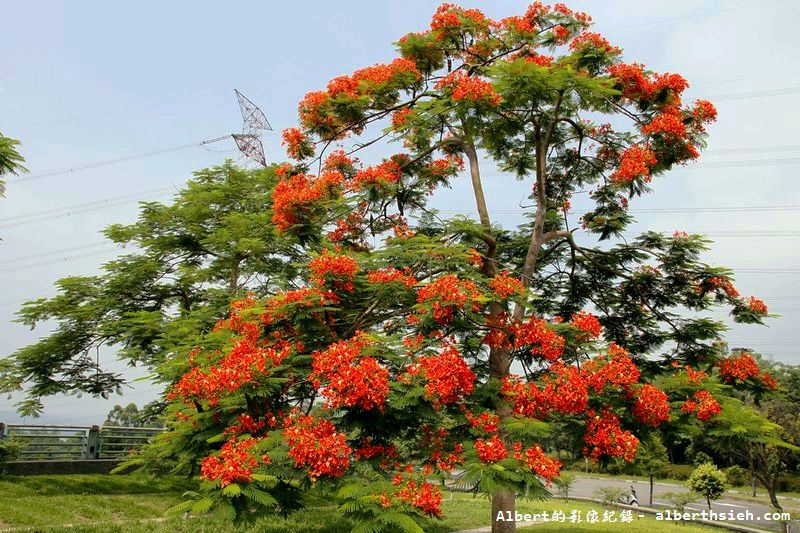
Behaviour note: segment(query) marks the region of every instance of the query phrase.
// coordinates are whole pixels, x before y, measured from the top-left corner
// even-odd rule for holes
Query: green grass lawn
[[[0,530],[19,528],[36,531],[105,532],[135,533],[154,532],[212,532],[229,533],[251,531],[270,533],[288,532],[329,533],[348,532],[353,525],[335,514],[335,505],[320,500],[311,507],[294,513],[286,519],[269,515],[235,526],[212,514],[185,519],[180,517],[164,518],[164,511],[180,501],[182,492],[192,486],[190,481],[171,477],[149,478],[131,476],[67,475],[57,476],[8,477],[0,480]],[[430,520],[425,526],[426,531],[441,533],[488,525],[490,520],[490,503],[482,496],[446,493],[443,505],[444,520]],[[629,531],[633,533],[648,530],[689,533],[709,532],[708,528],[658,522],[649,517],[641,519],[634,515],[633,523],[599,523],[595,524],[541,523],[536,526],[537,531]],[[519,500],[517,506],[518,512],[531,514],[561,510],[568,516],[573,509],[585,515],[591,509],[596,509],[602,517],[603,506],[583,502],[552,500],[542,502]]]

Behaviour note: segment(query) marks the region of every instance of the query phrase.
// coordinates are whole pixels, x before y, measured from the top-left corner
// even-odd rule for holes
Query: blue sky
[[[2,10],[6,24],[0,38],[4,52],[0,60],[0,132],[20,139],[32,175],[199,141],[236,132],[242,125],[232,89],[238,88],[263,108],[276,130],[296,125],[296,103],[307,91],[323,87],[330,77],[396,57],[391,42],[409,31],[425,30],[437,2],[136,2],[52,2],[6,4]],[[710,150],[698,165],[760,159],[771,164],[714,168],[680,168],[654,182],[655,193],[633,202],[632,209],[800,205],[795,164],[775,164],[775,160],[798,158],[799,91],[765,97],[759,92],[800,88],[799,36],[796,30],[800,4],[789,0],[675,1],[569,2],[570,7],[590,12],[599,31],[625,50],[625,58],[642,62],[654,70],[680,72],[690,81],[689,98],[712,97],[721,115],[711,130]],[[52,294],[52,282],[65,275],[94,273],[102,262],[114,256],[113,247],[101,245],[100,229],[111,223],[132,221],[137,213],[135,201],[20,225],[16,216],[180,185],[193,171],[235,155],[228,140],[205,148],[195,147],[82,171],[8,183],[7,199],[0,201],[0,324],[0,357],[46,334],[46,327],[31,331],[11,322],[19,299]],[[797,230],[799,210],[729,213],[639,212],[637,229],[756,232],[753,236],[720,236],[706,259],[712,263],[753,270],[800,268],[800,236],[774,236],[762,232]],[[758,294],[783,317],[770,321],[769,328],[732,326],[729,338],[735,344],[748,344],[781,360],[800,364],[800,337],[794,324],[800,316],[800,273],[771,271],[738,273],[736,285],[744,295]],[[146,402],[158,392],[147,382],[137,382],[121,399],[55,398],[47,401],[43,422],[99,424],[114,403]],[[486,184],[490,207],[501,211],[496,219],[508,227],[519,222],[527,185],[489,170]],[[434,203],[444,209],[473,212],[469,191],[462,177],[452,189],[436,196]],[[496,19],[523,12],[525,2],[466,2]],[[267,160],[284,158],[277,135],[264,137]],[[0,421],[17,422],[12,399],[0,398]],[[134,378],[140,371],[123,368],[107,351],[103,360]],[[146,199],[168,198],[163,191]]]

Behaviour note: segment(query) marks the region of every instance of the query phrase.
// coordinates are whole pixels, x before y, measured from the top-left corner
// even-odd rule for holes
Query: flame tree
[[[417,519],[440,515],[441,492],[436,481],[451,475],[491,496],[493,531],[512,531],[515,494],[541,498],[562,464],[542,443],[554,426],[591,460],[634,459],[642,436],[716,423],[733,386],[759,394],[775,387],[771,376],[751,371],[747,358],[725,359],[722,324],[703,312],[726,305],[736,321],[759,324],[768,312],[758,298],[744,299],[734,288],[729,270],[704,264],[698,259],[709,243],[699,235],[646,233],[626,242],[619,238],[632,222],[627,202],[649,191],[651,181],[677,165],[696,159],[716,110],[709,101],[683,102],[687,81],[678,74],[652,72],[639,63],[624,63],[621,49],[590,29],[591,17],[563,6],[534,3],[522,14],[494,22],[478,11],[445,4],[435,12],[428,31],[406,35],[396,43],[399,58],[332,79],[324,90],[308,93],[299,104],[299,127],[284,130],[283,139],[292,162],[279,165],[269,207],[273,224],[305,260],[284,290],[266,298],[247,297],[233,302],[230,313],[183,358],[171,359],[159,371],[173,380],[168,395],[171,430],[134,462],[172,455],[183,465],[200,463],[204,492],[188,503],[198,512],[217,504],[234,516],[258,505],[289,510],[294,497],[311,485],[336,487],[345,502],[340,509],[370,531],[392,526],[418,531]],[[531,219],[514,231],[497,227],[487,206],[482,171],[488,161],[530,185]],[[478,218],[442,218],[427,201],[463,175],[470,179]],[[588,189],[592,207],[577,218],[570,209],[571,196]],[[381,160],[359,161],[376,147],[402,144],[400,151]]]

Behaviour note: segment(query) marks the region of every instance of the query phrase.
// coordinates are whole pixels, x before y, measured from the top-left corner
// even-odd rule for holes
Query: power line
[[[216,95],[230,92],[230,89],[220,89],[177,98],[164,100],[145,104],[114,109],[48,121],[19,126],[8,129],[7,131],[19,131],[39,127],[52,125],[121,113],[154,107],[191,100],[203,97]],[[303,77],[274,81],[255,83],[243,88],[248,89],[265,86],[292,83],[298,81],[304,81],[310,79],[318,79],[320,76],[305,76]]]
[[[789,87],[769,90],[755,91],[750,92],[713,95],[706,97],[706,98],[715,102],[730,100],[736,100],[754,98],[789,95],[800,93],[800,87]]]
[[[175,187],[165,187],[167,188],[155,189],[144,194],[133,194],[91,202],[38,212],[30,213],[4,219],[0,219],[0,228],[8,228],[57,218],[66,217],[89,212],[118,206],[140,201],[144,198],[162,196],[166,193],[177,190]]]
[[[720,13],[733,11],[775,3],[779,0],[768,0],[765,1],[726,8],[722,8],[688,15],[659,19],[645,22],[622,25],[613,27],[603,27],[596,29],[599,31],[607,31],[636,28],[646,26],[695,18],[712,15]]]
[[[80,250],[91,248],[95,248],[99,246],[106,246],[111,243],[107,241],[99,241],[97,242],[80,245],[33,254],[30,255],[17,257],[0,262],[0,265],[12,263],[54,255],[66,252],[70,252]]]
[[[800,150],[800,145],[782,145],[784,146],[761,147],[745,147],[725,149],[708,149],[703,151],[703,154],[722,154],[761,153],[795,151]]]
[[[12,181],[9,183],[18,183],[27,182],[47,177],[79,171],[147,157],[192,147],[201,147],[206,145],[216,143],[228,139],[230,135],[226,135],[215,138],[187,144],[174,146],[149,152],[120,157],[108,160],[96,162],[84,165],[73,167],[27,176]]]

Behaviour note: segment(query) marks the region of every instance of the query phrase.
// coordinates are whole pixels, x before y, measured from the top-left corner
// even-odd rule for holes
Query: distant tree
[[[683,491],[681,492],[666,492],[662,494],[662,497],[668,501],[675,509],[682,513],[688,504],[693,502],[701,496],[694,491]]]
[[[142,202],[138,220],[134,224],[109,226],[104,233],[112,242],[135,250],[103,265],[101,274],[94,276],[71,276],[56,281],[57,295],[26,302],[18,313],[18,322],[32,328],[43,323],[54,326],[51,333],[0,361],[0,391],[9,392],[25,388],[28,397],[17,405],[22,415],[37,415],[41,409],[40,398],[59,393],[86,393],[108,397],[126,383],[123,375],[105,370],[97,353],[101,348],[115,350],[117,358],[130,364],[148,367],[169,361],[193,348],[198,336],[207,331],[228,312],[231,299],[248,294],[263,295],[284,287],[295,269],[291,263],[297,257],[291,244],[276,233],[265,205],[277,180],[273,169],[243,170],[230,164],[198,171],[170,204]]]
[[[699,466],[708,463],[714,463],[713,458],[708,454],[704,452],[700,451],[696,452],[692,458],[692,464],[695,466]]]
[[[159,402],[152,402],[146,405],[140,410],[135,403],[131,403],[124,407],[120,405],[115,405],[113,409],[109,412],[103,425],[110,426],[135,427],[159,427],[163,425],[163,415],[159,412],[157,407],[162,404]]]
[[[577,477],[573,474],[566,472],[562,472],[559,476],[553,479],[553,481],[556,486],[558,494],[566,500],[568,501],[570,492],[577,481]]]
[[[0,132],[0,178],[8,174],[18,174],[27,170],[23,165],[24,159],[19,153],[17,148],[20,143],[18,140],[3,136]],[[0,196],[4,196],[5,192],[5,181],[0,179]]]
[[[650,490],[649,497],[649,505],[653,505],[654,477],[662,474],[669,464],[666,447],[664,446],[659,437],[653,436],[640,446],[639,451],[633,465],[636,471],[648,477]]]
[[[691,489],[705,498],[707,502],[709,510],[711,509],[711,501],[719,499],[725,493],[726,477],[724,473],[711,463],[707,463],[699,466],[692,472],[687,482],[688,485]]]

